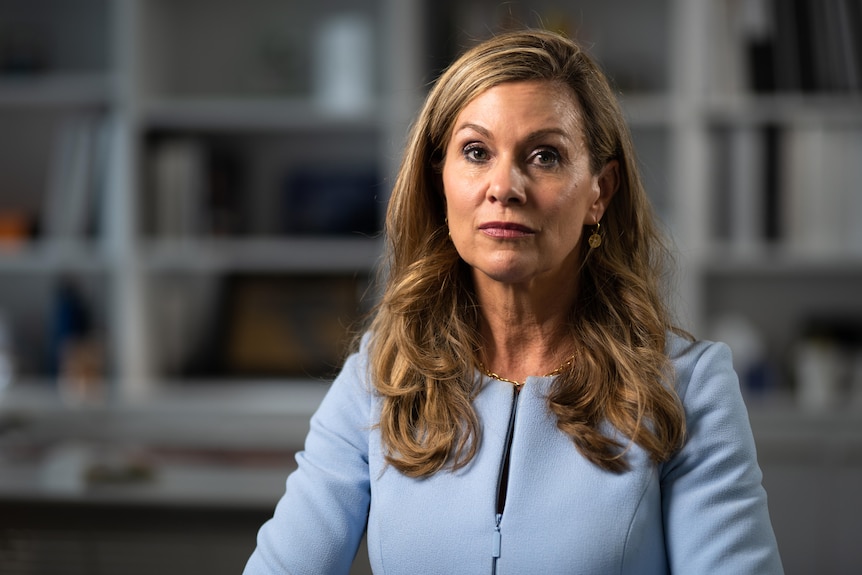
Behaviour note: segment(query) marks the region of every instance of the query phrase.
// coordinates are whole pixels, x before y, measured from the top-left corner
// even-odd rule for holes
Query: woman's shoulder
[[[324,404],[341,403],[349,404],[372,394],[372,389],[368,372],[369,368],[369,338],[364,334],[346,356],[338,371],[328,384],[329,389],[324,400]]]
[[[665,351],[670,360],[675,363],[682,361],[695,359],[715,346],[722,347],[723,343],[704,339],[700,339],[686,332],[672,330],[667,333],[666,338]]]
[[[370,334],[367,332],[362,334],[353,348],[346,357],[339,373],[333,384],[344,383],[351,385],[358,383],[366,384],[368,380],[368,375],[370,351]]]
[[[685,334],[671,333],[667,336],[666,352],[673,368],[677,392],[684,401],[687,395],[695,389],[708,392],[731,386],[738,388],[738,379],[733,368],[730,348],[725,343],[697,338]]]

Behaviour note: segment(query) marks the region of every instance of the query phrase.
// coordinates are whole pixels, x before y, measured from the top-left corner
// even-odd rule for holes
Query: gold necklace
[[[490,371],[479,361],[479,368],[485,375],[493,379],[512,384],[517,388],[521,388],[527,382],[521,382],[503,377],[495,373]],[[544,375],[543,377],[550,377],[558,375],[571,366],[575,358],[575,354],[574,354],[554,370]]]

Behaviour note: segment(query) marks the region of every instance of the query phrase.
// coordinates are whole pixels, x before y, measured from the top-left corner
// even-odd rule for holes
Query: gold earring
[[[600,224],[598,221],[595,229],[588,239],[588,243],[590,247],[594,249],[600,247],[602,243],[602,236],[599,234]]]

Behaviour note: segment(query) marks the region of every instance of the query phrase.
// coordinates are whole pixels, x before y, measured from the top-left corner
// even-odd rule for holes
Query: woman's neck
[[[568,320],[575,297],[573,290],[562,293],[558,290],[546,291],[502,284],[489,284],[476,291],[482,313],[481,333],[485,344],[479,360],[487,370],[509,379],[524,382],[528,376],[543,375],[551,372],[570,359],[573,353]]]

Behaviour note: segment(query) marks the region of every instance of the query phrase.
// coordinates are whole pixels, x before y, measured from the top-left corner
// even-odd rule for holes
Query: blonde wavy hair
[[[591,251],[584,240],[580,287],[575,308],[570,311],[570,333],[578,358],[553,383],[547,401],[560,429],[571,437],[576,448],[596,466],[618,473],[629,468],[625,455],[632,443],[641,446],[656,463],[666,460],[682,443],[685,431],[684,414],[671,382],[670,363],[665,353],[666,335],[673,327],[659,288],[669,258],[639,175],[631,137],[614,93],[601,69],[574,41],[549,31],[526,30],[499,35],[470,49],[445,70],[431,90],[411,131],[386,214],[386,262],[383,292],[369,326],[370,377],[383,402],[379,428],[388,462],[407,476],[420,477],[467,465],[478,449],[482,429],[472,402],[477,389],[477,371],[480,354],[479,313],[469,271],[448,238],[439,168],[457,116],[471,100],[489,88],[507,82],[538,80],[570,86],[580,106],[593,174],[613,159],[619,162],[620,186],[605,213],[601,228],[607,238],[600,248]],[[623,443],[601,431],[606,422],[627,439]]]

